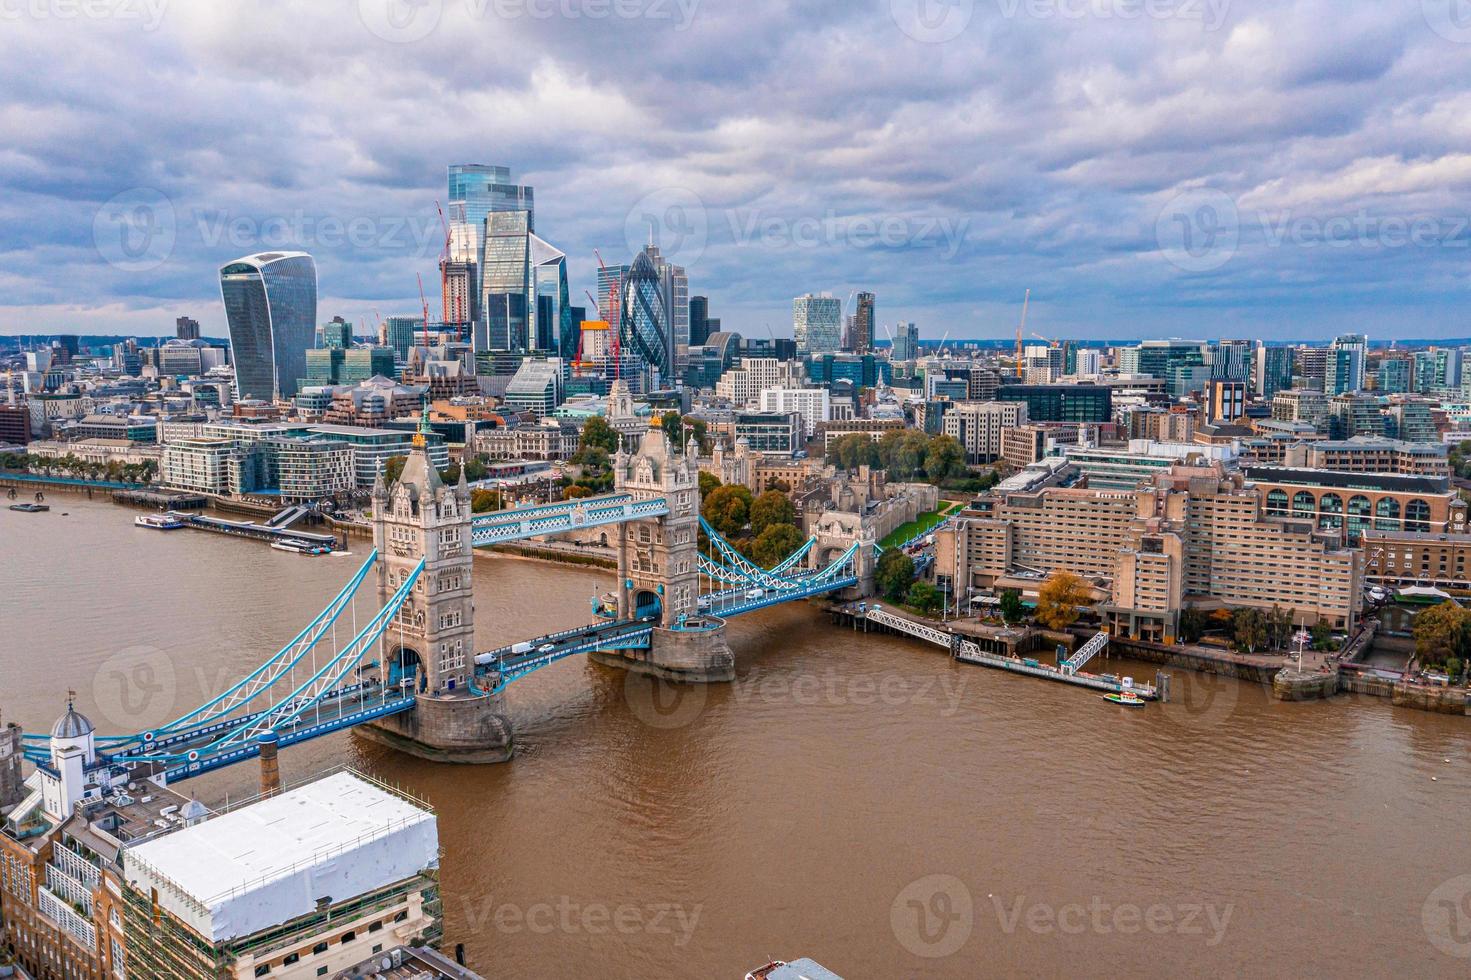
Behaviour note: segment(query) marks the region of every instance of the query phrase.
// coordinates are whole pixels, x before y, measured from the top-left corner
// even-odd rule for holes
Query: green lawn
[[[896,547],[923,531],[927,531],[938,525],[953,511],[960,508],[962,504],[958,502],[944,502],[940,509],[922,515],[917,519],[899,527],[880,542],[880,547],[886,549]]]

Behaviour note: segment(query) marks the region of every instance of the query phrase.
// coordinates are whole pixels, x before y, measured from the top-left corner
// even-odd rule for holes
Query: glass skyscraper
[[[808,295],[794,299],[793,318],[793,330],[798,352],[802,355],[837,351],[841,348],[842,320],[841,301],[830,295]]]
[[[522,211],[527,213],[527,227],[534,231],[534,193],[530,186],[516,184],[508,167],[477,164],[461,164],[448,167],[448,199],[456,218],[460,218],[475,228],[482,227],[486,218],[491,212]]]
[[[635,354],[647,366],[649,375],[657,374],[660,383],[666,383],[672,376],[673,361],[670,328],[666,313],[661,276],[647,250],[638,255],[624,278],[621,299],[622,314],[620,332],[621,344]]]
[[[316,334],[317,279],[314,259],[303,252],[267,252],[240,258],[220,268],[221,288],[231,346],[231,359],[235,370],[237,397],[272,400],[295,396],[299,379],[306,377],[306,351],[314,346]]]

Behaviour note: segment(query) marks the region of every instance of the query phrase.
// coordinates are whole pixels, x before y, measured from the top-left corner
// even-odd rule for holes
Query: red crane
[[[618,322],[610,322],[610,341],[615,370],[615,380],[621,379],[621,324],[620,281],[609,277],[608,281],[610,293],[609,304],[609,311],[611,319]],[[606,274],[608,270],[599,252],[595,247],[594,252],[602,271]]]
[[[427,302],[425,297],[421,274],[416,274],[421,298],[421,303],[423,311],[423,330],[427,336],[429,322]]]

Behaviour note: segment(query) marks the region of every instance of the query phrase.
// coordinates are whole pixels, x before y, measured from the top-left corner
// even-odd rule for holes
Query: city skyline
[[[631,262],[655,222],[662,249],[737,333],[789,335],[791,299],[809,292],[875,291],[882,323],[917,322],[922,337],[1005,337],[1016,327],[1023,291],[1032,289],[1030,326],[1049,337],[1290,336],[1322,341],[1344,331],[1435,338],[1464,335],[1471,155],[1459,127],[1471,48],[1421,8],[1353,10],[1302,0],[1137,20],[1047,17],[1041,9],[959,4],[966,21],[949,39],[919,30],[903,4],[824,4],[800,13],[770,5],[668,7],[668,18],[482,18],[456,4],[426,4],[439,18],[421,38],[391,33],[368,2],[348,18],[304,7],[276,21],[222,10],[166,9],[155,22],[15,19],[15,54],[0,71],[13,119],[54,111],[54,125],[9,127],[15,159],[0,165],[13,205],[1,218],[10,247],[0,333],[167,333],[178,314],[198,317],[206,334],[224,332],[211,271],[240,253],[305,250],[319,259],[323,308],[355,320],[418,310],[417,275],[433,286],[443,234],[435,207],[447,165],[469,160],[509,168],[517,183],[540,188],[538,231],[566,252],[572,296],[596,285],[595,246],[611,263]],[[105,114],[91,153],[77,159],[65,134]],[[596,54],[615,42],[646,53],[638,73]],[[883,53],[862,76],[843,70],[853,46]],[[463,57],[462,39],[472,52],[531,51],[523,61]],[[1031,65],[1024,88],[998,69],[1021,58]],[[436,79],[447,60],[461,71],[451,96]],[[55,76],[73,79],[67,109],[56,105]],[[488,127],[467,123],[479,103],[497,106]],[[369,74],[337,58],[368,53],[377,67]],[[104,69],[131,93],[96,83]],[[228,89],[234,113],[213,111]]]

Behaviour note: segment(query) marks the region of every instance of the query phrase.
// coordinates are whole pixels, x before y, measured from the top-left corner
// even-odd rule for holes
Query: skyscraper
[[[298,380],[306,374],[305,351],[314,345],[316,327],[317,276],[313,258],[302,252],[266,252],[238,259],[221,267],[221,292],[227,320],[238,397],[273,400],[295,396]]]
[[[353,341],[352,324],[346,321],[340,316],[335,316],[330,322],[323,324],[321,331],[322,335],[321,347],[331,349],[346,349],[352,347]]]
[[[1212,378],[1235,381],[1246,381],[1250,375],[1252,344],[1251,340],[1220,340],[1211,345],[1211,354]]]
[[[684,267],[674,265],[663,257],[658,246],[651,242],[644,250],[650,257],[659,276],[669,330],[669,342],[671,346],[671,359],[675,347],[690,345],[688,278]]]
[[[1327,360],[1324,391],[1331,395],[1364,390],[1368,350],[1368,338],[1363,335],[1341,335],[1332,342]]]
[[[622,286],[631,268],[627,265],[599,268],[597,283],[598,309],[600,318],[610,323],[618,323],[619,315],[618,311],[622,306]],[[618,296],[616,302],[614,296],[615,292]]]
[[[692,296],[689,301],[689,346],[700,346],[704,345],[710,333],[708,311],[708,298],[703,296]]]
[[[200,338],[200,325],[198,321],[186,316],[181,316],[176,319],[176,333],[177,339],[186,340],[196,340]]]
[[[659,383],[667,383],[673,376],[673,349],[664,301],[663,283],[649,251],[645,250],[636,257],[624,280],[621,295],[622,314],[620,328],[620,341],[623,347],[641,359],[648,369],[646,376],[657,374]]]
[[[905,361],[914,360],[918,357],[919,345],[919,338],[917,324],[910,322],[898,324],[898,328],[893,338],[891,356],[891,360],[898,361]]]
[[[401,316],[389,316],[386,321],[386,346],[393,349],[400,363],[406,363],[411,349],[415,346],[417,335],[424,327],[423,317]]]
[[[849,347],[855,353],[863,354],[871,351],[874,338],[875,293],[865,291],[857,293],[855,310],[853,314],[851,331],[848,339]]]
[[[448,167],[448,200],[455,209],[457,218],[461,217],[459,206],[463,205],[463,220],[475,228],[481,227],[489,213],[522,210],[528,214],[527,227],[534,231],[534,198],[533,187],[516,184],[509,167],[475,164],[459,164]]]
[[[794,299],[793,316],[793,332],[799,355],[837,351],[841,345],[841,328],[842,324],[841,301],[828,294],[808,294]]]

